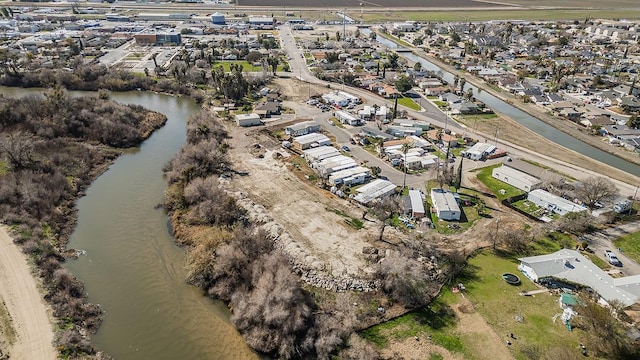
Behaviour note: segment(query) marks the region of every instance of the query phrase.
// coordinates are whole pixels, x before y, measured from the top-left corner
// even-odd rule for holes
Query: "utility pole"
[[[343,15],[343,40],[346,39],[346,8],[344,8]]]

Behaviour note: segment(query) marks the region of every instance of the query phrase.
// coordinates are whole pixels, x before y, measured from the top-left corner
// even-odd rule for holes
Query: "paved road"
[[[640,265],[628,257],[614,246],[612,242],[622,236],[632,233],[640,231],[640,221],[635,221],[599,231],[591,234],[583,235],[582,239],[587,242],[589,246],[595,253],[597,255],[604,260],[607,261],[604,255],[604,250],[610,250],[615,253],[622,263],[622,267],[619,268],[625,276],[636,275],[640,275]]]

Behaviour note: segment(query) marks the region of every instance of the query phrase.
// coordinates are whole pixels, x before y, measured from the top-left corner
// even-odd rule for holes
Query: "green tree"
[[[392,69],[396,69],[398,68],[398,64],[399,56],[397,53],[393,52],[392,52],[387,55],[387,61],[386,66]]]
[[[394,84],[396,88],[399,92],[404,93],[408,91],[413,87],[413,83],[411,79],[408,77],[403,75],[394,82]]]
[[[640,118],[638,115],[634,114],[635,115],[631,115],[626,125],[631,128],[636,129],[640,128]]]
[[[455,32],[454,31],[451,35],[451,39],[456,43],[460,42],[461,41],[461,37]]]
[[[422,70],[422,66],[420,62],[416,62],[413,67],[414,71],[418,72]]]

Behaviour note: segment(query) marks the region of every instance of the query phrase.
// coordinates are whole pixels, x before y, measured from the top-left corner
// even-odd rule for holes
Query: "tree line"
[[[87,302],[84,285],[63,267],[67,239],[75,225],[76,217],[75,201],[90,184],[120,153],[119,149],[138,145],[167,120],[161,114],[153,113],[138,106],[123,105],[98,97],[71,97],[59,87],[41,96],[28,96],[19,99],[0,97],[0,221],[10,227],[15,242],[32,258],[44,286],[45,299],[51,306],[58,328],[54,342],[62,357],[75,358],[88,356],[92,358],[106,358],[103,354],[97,354],[90,343],[89,335],[97,330],[102,318],[102,310],[98,305]]]

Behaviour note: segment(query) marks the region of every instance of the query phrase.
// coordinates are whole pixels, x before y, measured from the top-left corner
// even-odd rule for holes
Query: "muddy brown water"
[[[112,98],[119,102],[136,104],[166,114],[168,122],[140,146],[117,159],[114,164],[87,189],[86,195],[78,201],[79,216],[77,226],[70,239],[69,248],[84,249],[87,254],[67,263],[68,268],[84,282],[91,302],[101,304],[105,312],[104,322],[93,339],[94,346],[118,359],[257,359],[230,322],[228,308],[221,302],[212,300],[202,295],[201,291],[185,283],[186,267],[185,250],[176,246],[168,228],[168,219],[161,209],[154,208],[162,200],[166,185],[162,175],[162,166],[176,155],[186,140],[186,118],[200,108],[194,102],[188,99],[143,92],[113,93]],[[43,90],[0,88],[0,94],[7,96],[20,96],[33,93],[41,94]]]

